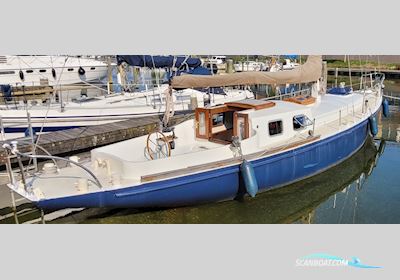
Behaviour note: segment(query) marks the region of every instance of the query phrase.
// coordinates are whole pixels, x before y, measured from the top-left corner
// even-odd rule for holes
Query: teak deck
[[[224,104],[227,106],[229,107],[227,108],[234,108],[249,109],[253,109],[258,110],[270,108],[275,106],[275,103],[271,101],[268,101],[252,99],[253,100],[245,100],[238,102],[228,102]]]
[[[305,105],[309,105],[315,103],[316,99],[316,98],[309,96],[305,97],[303,96],[295,96],[297,97],[284,98],[283,100],[288,102],[292,102],[298,104]]]

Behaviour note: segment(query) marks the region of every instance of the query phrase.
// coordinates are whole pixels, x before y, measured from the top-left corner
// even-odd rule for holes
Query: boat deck
[[[368,112],[362,112],[362,105],[363,99],[362,95],[357,95],[351,94],[347,96],[348,101],[344,100],[337,96],[333,95],[329,95],[327,96],[333,100],[326,103],[325,106],[316,106],[313,113],[318,116],[315,121],[315,130],[314,134],[321,135],[322,138],[328,137],[333,134],[337,132],[345,129],[356,123],[365,117],[365,113],[370,113]],[[366,98],[371,108],[375,107],[378,99],[375,95],[369,94]],[[330,106],[330,102],[332,104],[336,102],[340,102],[344,105],[338,112],[337,106]]]
[[[159,126],[160,120],[160,116],[147,116],[147,117],[131,119],[129,120],[93,126],[69,129],[61,131],[50,132],[45,134],[40,135],[38,144],[45,149],[52,155],[60,155],[74,152],[74,153],[99,146],[110,144],[140,136],[145,135],[156,130]],[[187,113],[185,114],[176,114],[170,121],[171,125],[175,125],[193,117],[193,113]],[[31,152],[30,139],[24,139],[19,139],[19,150],[22,152]],[[4,149],[0,147],[0,157],[3,158],[5,154]],[[45,154],[39,148],[36,154]],[[0,143],[1,147],[4,142],[10,142],[8,141],[4,141]]]
[[[192,143],[185,141],[181,142],[179,153],[172,158],[166,158],[155,161],[136,162],[136,158],[141,157],[131,141],[118,143],[118,150],[112,145],[98,149],[92,151],[92,163],[87,163],[87,167],[92,166],[95,173],[105,190],[129,187],[156,180],[161,180],[221,167],[240,163],[240,157],[232,157],[232,153],[229,149],[230,145],[224,145],[203,141],[196,141]],[[332,96],[327,96],[325,100],[315,105],[314,109],[316,124],[313,137],[309,135],[310,128],[305,129],[282,142],[265,146],[255,147],[256,137],[251,137],[253,149],[244,150],[244,156],[250,160],[271,155],[321,139],[326,138],[358,123],[367,117],[368,113],[363,113],[361,105],[364,101],[364,97],[359,94],[350,97],[354,102],[345,103],[342,109],[336,105],[336,110],[329,110],[335,102],[343,101],[340,97]],[[84,193],[98,192],[99,189],[88,174],[77,168],[63,168],[56,176],[60,179],[60,185],[54,188],[53,174],[38,176],[33,183],[36,189],[35,197],[39,199],[43,196],[47,198],[81,194],[77,182],[77,178],[85,178],[89,180]],[[372,109],[376,109],[378,97],[370,93],[366,98]],[[176,141],[187,139],[185,135],[177,133],[183,136]],[[142,144],[143,137],[139,142],[135,144]],[[185,126],[192,125],[187,121]],[[93,159],[101,161],[96,163]]]

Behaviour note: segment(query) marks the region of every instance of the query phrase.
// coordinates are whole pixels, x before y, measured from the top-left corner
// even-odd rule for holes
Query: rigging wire
[[[351,56],[347,55],[348,69],[349,73],[350,85],[351,89],[353,87],[352,84],[352,79],[351,66],[350,57]]]
[[[381,56],[377,55],[378,65],[378,72],[381,72],[381,68],[380,57]]]
[[[47,119],[51,104],[51,101],[50,101],[47,107],[47,112],[46,110],[45,118],[43,119],[39,134],[35,142],[34,149],[35,151],[36,149],[36,147],[39,142],[41,133],[43,132],[44,126],[47,120]],[[69,57],[67,56],[65,59],[64,64],[61,70],[61,72],[56,83],[55,87],[57,88],[59,85],[63,72],[65,68],[65,64],[66,64]],[[61,90],[61,87],[60,88]],[[62,103],[62,100],[61,101]]]
[[[38,136],[34,142],[33,151],[36,151],[40,138],[42,131],[43,133],[44,126],[47,120],[48,115],[51,105],[51,101],[50,101],[47,106],[47,108],[46,113],[41,125],[40,131],[38,132]],[[66,57],[66,58],[57,82],[56,83],[55,88],[57,88],[60,82],[65,66],[66,63],[68,59],[68,57]],[[30,65],[24,62],[29,68],[30,66]],[[28,111],[28,104],[26,107],[27,113]],[[31,158],[28,164],[28,165],[30,164],[32,159]],[[30,136],[33,137],[33,135]]]
[[[346,205],[347,199],[348,199],[348,195],[350,191],[351,187],[351,185],[347,187],[346,188],[346,193],[344,201],[342,206],[341,209],[338,222],[340,225],[343,216],[343,212]]]

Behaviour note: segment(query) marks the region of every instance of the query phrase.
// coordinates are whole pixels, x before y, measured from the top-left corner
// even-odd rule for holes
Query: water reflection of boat
[[[394,141],[400,143],[400,112],[398,108],[391,106],[390,109],[390,114],[388,118],[384,118],[382,115],[379,115],[379,132],[377,136],[379,138],[383,138],[389,141]]]
[[[307,180],[292,184],[286,187],[261,194],[252,199],[246,198],[242,201],[228,201],[216,204],[208,204],[195,207],[188,207],[142,212],[126,209],[115,209],[111,210],[103,209],[91,209],[85,210],[78,214],[60,219],[56,222],[65,223],[72,222],[95,223],[294,223],[310,223],[314,217],[316,208],[328,199],[332,195],[345,189],[350,185],[357,182],[375,166],[375,159],[380,155],[379,151],[382,151],[384,143],[380,145],[378,151],[372,140],[368,139],[365,144],[357,153],[339,165]],[[335,180],[331,180],[334,176]]]

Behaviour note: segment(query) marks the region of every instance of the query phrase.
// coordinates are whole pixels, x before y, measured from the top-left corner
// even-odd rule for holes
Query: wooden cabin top
[[[275,106],[275,103],[270,101],[262,100],[250,99],[246,99],[248,100],[244,100],[235,102],[229,102],[225,103],[225,105],[232,108],[247,109],[253,109],[257,110],[269,108]]]
[[[284,98],[283,100],[288,102],[292,102],[297,104],[306,105],[314,104],[316,100],[316,98],[309,96],[296,96],[294,97]]]

